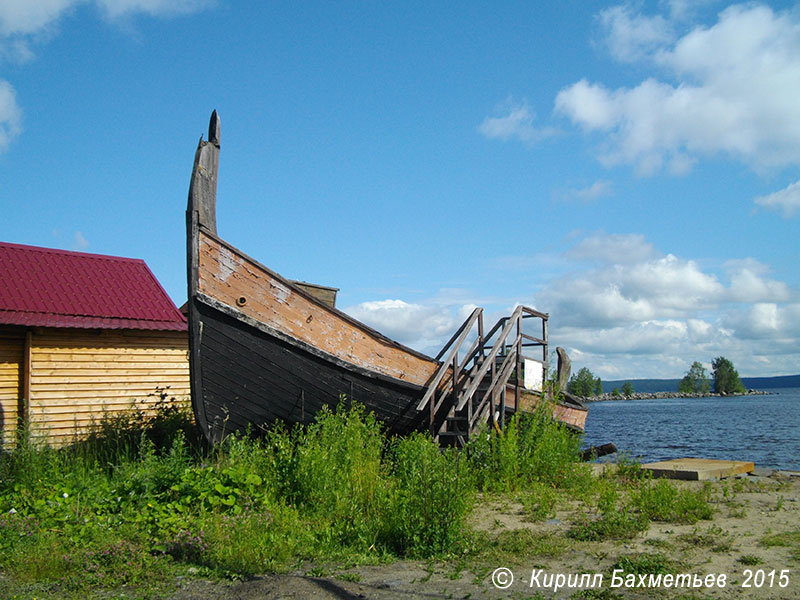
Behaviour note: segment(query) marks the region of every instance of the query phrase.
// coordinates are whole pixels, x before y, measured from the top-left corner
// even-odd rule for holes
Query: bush
[[[409,437],[397,440],[392,448],[391,459],[394,466],[394,500],[390,518],[391,527],[386,531],[388,544],[399,554],[417,557],[447,554],[457,550],[465,538],[465,521],[473,506],[474,492],[469,466],[462,455],[452,449],[442,450],[428,435],[414,434]]]
[[[365,550],[375,544],[388,508],[387,487],[381,457],[385,439],[380,426],[372,414],[366,414],[363,406],[357,404],[347,411],[342,403],[335,412],[325,409],[318,414],[315,421],[298,440],[294,455],[294,472],[289,474],[292,487],[288,499],[292,504],[301,506],[304,512],[326,522],[335,543],[349,545]]]

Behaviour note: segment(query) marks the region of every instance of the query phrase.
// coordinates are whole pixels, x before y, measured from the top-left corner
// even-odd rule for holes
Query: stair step
[[[463,429],[456,427],[454,428],[450,428],[442,430],[445,431],[453,433],[457,433],[461,435],[469,435],[470,433],[469,429]]]

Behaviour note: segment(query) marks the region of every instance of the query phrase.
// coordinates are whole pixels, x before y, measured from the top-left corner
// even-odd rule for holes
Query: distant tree
[[[592,395],[595,388],[595,377],[588,368],[583,367],[575,374],[573,374],[568,383],[567,391],[572,394],[578,396],[588,397]]]
[[[632,383],[628,381],[623,384],[621,391],[624,396],[629,397],[634,393],[634,389]]]
[[[707,394],[710,390],[710,382],[705,369],[701,363],[694,361],[689,370],[679,384],[679,392],[684,393],[694,393]]]
[[[620,397],[620,392],[618,388],[614,388],[611,393],[612,396],[615,397]]]
[[[599,395],[603,394],[603,390],[601,378],[597,377],[594,382],[594,395],[599,396]]]
[[[721,394],[740,393],[746,392],[738,373],[731,361],[723,357],[717,357],[712,362],[712,366],[714,385],[714,391]]]

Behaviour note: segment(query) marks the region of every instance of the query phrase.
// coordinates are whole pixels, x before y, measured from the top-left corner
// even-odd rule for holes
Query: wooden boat
[[[187,217],[188,314],[190,338],[191,399],[196,420],[210,441],[218,441],[228,434],[283,421],[288,424],[311,422],[324,405],[335,406],[343,397],[372,411],[391,435],[429,428],[435,436],[465,441],[472,430],[505,406],[511,371],[522,372],[521,354],[512,358],[502,331],[513,329],[511,320],[498,322],[492,335],[483,336],[482,311],[477,309],[436,359],[399,344],[335,308],[330,299],[320,298],[318,286],[290,281],[257,262],[218,236],[216,228],[216,188],[219,154],[220,122],[216,112],[212,114],[207,141],[199,141],[190,184]],[[518,313],[543,318],[543,337],[536,342],[545,352],[535,368],[546,370],[546,315],[521,307]],[[586,408],[571,411],[566,420],[582,431]],[[470,358],[460,361],[459,354],[477,325]],[[513,388],[513,408],[519,410],[525,391],[518,382]],[[492,346],[486,345],[493,334],[497,339]]]

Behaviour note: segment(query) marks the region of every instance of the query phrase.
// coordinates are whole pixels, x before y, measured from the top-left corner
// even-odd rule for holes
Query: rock
[[[771,477],[776,473],[776,469],[767,468],[763,467],[755,467],[751,473],[752,476],[763,477]]]
[[[774,474],[777,476],[784,477],[800,477],[800,472],[796,471],[778,471]]]

